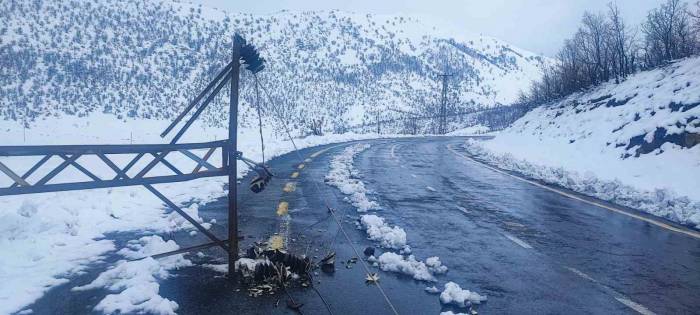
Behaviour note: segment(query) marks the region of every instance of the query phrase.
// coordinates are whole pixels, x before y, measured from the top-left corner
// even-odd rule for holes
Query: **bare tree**
[[[693,53],[696,48],[696,40],[691,29],[691,23],[687,8],[687,4],[679,0],[669,0],[660,7],[649,12],[647,18],[642,27],[645,37],[645,54],[647,66],[656,66],[668,61],[689,56]]]

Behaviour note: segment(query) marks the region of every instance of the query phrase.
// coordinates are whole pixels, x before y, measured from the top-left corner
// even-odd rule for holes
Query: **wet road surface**
[[[418,260],[437,255],[449,269],[448,274],[438,276],[438,289],[448,280],[487,296],[489,300],[478,307],[480,314],[697,314],[700,307],[700,240],[514,179],[464,157],[461,147],[464,138],[421,138],[368,141],[373,145],[354,160],[371,195],[383,208],[378,214],[407,231],[409,244]],[[323,183],[331,158],[352,143],[305,149],[300,152],[305,161],[300,162],[296,154],[288,154],[269,162],[277,176],[263,193],[255,195],[242,187],[240,199],[241,248],[245,249],[253,242],[278,237],[291,252],[319,257],[331,249],[339,253],[334,274],[318,273],[315,285],[336,314],[389,314],[390,310],[376,288],[364,283],[365,273],[358,263],[347,268],[341,262],[356,256],[329,216],[324,202],[338,211],[351,240],[358,249],[373,245],[355,225],[358,215],[337,190]],[[221,274],[201,267],[189,267],[173,272],[175,276],[161,283],[160,295],[178,302],[180,314],[294,314],[285,305],[286,297],[281,293],[254,298],[248,296],[244,288],[233,284]],[[437,314],[442,311],[459,309],[440,305],[438,296],[426,293],[423,288],[431,285],[400,274],[380,272],[382,286],[400,314]],[[37,313],[88,313],[106,292],[70,292],[71,287],[90,282],[105,266],[96,266],[84,275],[54,289],[30,307]],[[307,288],[292,287],[289,294],[304,305],[304,314],[328,314],[317,294]],[[217,219],[211,231],[220,236],[225,235],[226,217],[225,200],[219,200],[199,209],[204,220]],[[199,264],[226,262],[223,251],[213,248],[203,252],[203,258],[192,254],[188,258]],[[201,235],[193,237],[184,232],[172,236],[182,247],[206,242]],[[280,202],[286,202],[288,215],[277,215]]]

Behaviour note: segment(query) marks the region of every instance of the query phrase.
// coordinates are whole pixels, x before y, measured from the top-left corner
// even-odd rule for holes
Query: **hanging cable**
[[[258,117],[259,125],[260,140],[261,144],[262,159],[261,164],[265,164],[265,148],[263,132],[262,125],[262,117],[260,103],[259,86],[259,82],[257,76],[257,75],[254,76],[255,80],[255,84],[256,104]]]
[[[264,85],[260,84],[260,87],[268,98],[270,103],[270,108],[272,108],[277,117],[281,122],[289,139],[300,162],[303,163],[304,159],[299,152],[299,150],[291,134],[288,124],[276,110],[277,108],[274,106],[272,98]],[[338,217],[333,208],[331,208],[328,202],[324,197],[322,199],[326,207],[331,214],[348,243],[358,258],[362,257],[356,249],[342,225],[341,221]],[[398,315],[399,314],[395,307],[379,283],[374,283],[394,314]],[[366,263],[363,259],[358,259],[368,275],[372,273]],[[321,196],[323,196],[321,190],[316,181],[313,181],[316,192]],[[330,190],[336,199],[339,199],[335,191],[335,190]],[[253,74],[256,78],[257,81],[257,74]]]

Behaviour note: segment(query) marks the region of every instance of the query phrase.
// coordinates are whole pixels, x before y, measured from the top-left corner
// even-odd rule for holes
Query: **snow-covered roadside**
[[[618,84],[609,82],[584,92],[580,92],[534,109],[518,120],[509,128],[498,133],[494,139],[486,141],[470,141],[465,145],[468,151],[479,158],[504,169],[515,171],[527,176],[565,187],[584,194],[647,212],[683,224],[700,228],[700,134],[700,56],[677,61],[664,67],[635,74]]]
[[[419,281],[425,281],[431,283],[437,281],[435,275],[444,274],[449,270],[436,256],[427,258],[424,262],[416,259],[407,243],[407,234],[402,227],[389,225],[384,218],[375,214],[361,214],[357,227],[364,229],[368,235],[368,239],[378,242],[380,246],[388,250],[398,250],[399,252],[386,251],[377,257],[371,256],[367,260],[384,271],[395,272],[407,275]],[[370,210],[381,210],[381,206],[367,196],[369,192],[361,180],[360,174],[353,166],[355,157],[369,148],[369,144],[362,143],[349,146],[331,160],[329,173],[326,177],[326,181],[329,185],[337,187],[342,193],[348,196],[344,200],[356,207],[357,212],[364,213]],[[463,290],[456,284],[452,282],[447,282],[440,298],[442,304],[454,304],[460,307],[466,307],[472,304],[479,304],[487,298],[469,290]],[[425,290],[430,293],[436,293],[440,291],[434,286]]]
[[[131,232],[137,234],[158,234],[181,230],[193,230],[192,226],[178,215],[168,211],[156,197],[142,187],[123,187],[118,188],[0,197],[0,282],[0,314],[16,312],[37,299],[54,286],[66,283],[70,277],[84,271],[90,264],[101,260],[105,254],[118,250],[112,240],[103,238],[110,232]],[[14,121],[0,121],[0,145],[84,144],[164,143],[158,135],[170,122],[162,120],[133,120],[121,121],[110,115],[96,114],[87,117],[65,116],[40,119],[26,130],[26,142],[22,125]],[[224,195],[224,178],[207,178],[180,183],[162,184],[154,186],[178,204],[189,204],[185,211],[202,223],[208,224],[198,215],[198,207]],[[239,149],[248,157],[258,161],[261,157],[257,128],[244,126],[239,129]],[[354,140],[376,138],[376,135],[343,134],[304,138],[295,140],[299,148]],[[205,127],[195,124],[181,142],[211,141],[225,138],[227,133],[225,129]],[[266,127],[266,159],[293,151],[292,144]],[[79,163],[92,166],[98,176],[115,176],[99,159],[81,158]],[[0,157],[0,161],[21,172],[29,168],[36,160]],[[190,168],[195,166],[186,158],[173,153],[167,157],[168,161],[179,167]],[[79,172],[68,170],[58,181],[84,179]],[[118,165],[125,165],[131,156],[118,157]],[[9,185],[9,179],[1,175],[0,185]],[[47,162],[46,168],[59,163],[58,159]],[[239,176],[245,175],[245,166],[239,165]],[[168,170],[155,168],[153,172],[168,172]],[[213,155],[214,162],[220,157]]]
[[[651,191],[638,189],[618,179],[610,180],[601,179],[597,174],[591,171],[586,171],[582,174],[570,168],[562,167],[554,167],[532,162],[528,159],[518,158],[513,153],[497,153],[488,149],[484,142],[470,139],[463,147],[473,156],[480,160],[505,170],[516,172],[525,176],[570,189],[577,192],[603,200],[636,209],[680,223],[700,228],[700,203],[683,196],[679,196],[665,189],[658,189]]]

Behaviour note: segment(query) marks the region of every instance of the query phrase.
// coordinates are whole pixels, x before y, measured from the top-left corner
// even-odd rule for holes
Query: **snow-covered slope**
[[[531,111],[493,139],[480,145],[471,145],[472,149],[502,166],[591,195],[646,211],[682,223],[700,227],[700,144],[700,92],[700,56],[678,61],[665,67],[636,74],[619,84],[607,83],[586,92],[578,93]]]
[[[141,0],[57,1],[1,1],[0,7],[0,116],[6,119],[20,119],[62,114],[86,115],[92,112],[107,112],[122,118],[170,118],[180,110],[230,58],[230,40],[235,30],[261,49],[269,67],[260,76],[280,108],[300,127],[306,127],[308,119],[325,118],[325,129],[339,129],[365,121],[375,121],[377,109],[394,108],[432,110],[439,91],[438,72],[443,72],[445,60],[449,59],[448,72],[453,73],[451,97],[459,108],[509,103],[515,99],[519,90],[527,89],[531,81],[540,77],[542,64],[549,60],[487,36],[470,37],[447,34],[413,17],[360,14],[335,11],[321,12],[282,12],[260,16],[222,11],[181,2]],[[251,122],[252,111],[247,109],[253,100],[252,81],[246,74],[243,79],[243,123]],[[212,125],[221,125],[224,109],[224,96],[203,116]],[[385,111],[380,115],[391,116],[391,112]]]

